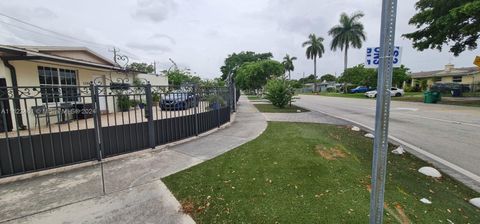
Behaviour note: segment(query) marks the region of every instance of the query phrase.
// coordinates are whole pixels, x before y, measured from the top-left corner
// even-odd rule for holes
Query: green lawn
[[[283,108],[279,108],[271,104],[254,104],[254,105],[260,112],[265,113],[297,113],[297,110],[299,110],[302,112],[308,112],[309,110],[293,105],[290,106],[288,105]]]
[[[256,139],[218,157],[163,179],[165,183],[182,205],[184,211],[190,214],[199,223],[368,223],[370,176],[371,172],[372,140],[364,137],[362,133],[352,131],[345,127],[329,125],[300,123],[269,122],[267,130]],[[469,204],[466,200],[479,195],[448,177],[437,179],[430,178],[418,173],[417,169],[428,164],[409,155],[400,156],[389,153],[386,193],[385,223],[408,223],[409,219],[412,223],[449,223],[447,219],[457,223],[480,223],[480,210]],[[419,200],[424,197],[432,201],[431,205],[423,204]]]
[[[262,98],[256,95],[247,95],[247,98],[250,100],[261,100]]]

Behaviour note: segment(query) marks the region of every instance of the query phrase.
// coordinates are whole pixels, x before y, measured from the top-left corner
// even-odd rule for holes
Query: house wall
[[[7,69],[4,65],[3,61],[0,59],[0,78],[6,78],[7,74]]]
[[[153,86],[163,86],[168,85],[168,77],[163,75],[147,74],[137,74],[136,78],[144,79],[148,81]]]
[[[129,78],[125,73],[120,73],[108,70],[85,67],[81,66],[58,63],[54,63],[43,61],[11,61],[10,63],[14,66],[16,70],[18,86],[21,87],[38,87],[40,84],[38,70],[38,66],[55,67],[53,68],[75,70],[77,73],[78,81],[77,85],[84,87],[88,87],[95,77],[105,77],[104,85],[109,85],[112,79],[115,82],[120,79],[124,80],[129,83],[131,83],[133,79],[131,74]],[[22,99],[20,103],[21,105],[20,111],[22,114],[24,125],[34,128],[35,124],[35,117],[31,108],[37,105],[43,105],[41,99],[28,99],[24,100]],[[105,107],[101,109],[103,113],[113,112],[116,104],[113,100],[113,97],[104,97],[99,99],[103,101]],[[3,66],[7,82],[7,86],[12,86],[9,69]],[[50,117],[50,123],[53,124],[58,122],[58,118],[52,114]],[[81,97],[81,102],[86,103],[91,103],[91,97]],[[52,108],[60,104],[50,103],[47,105]],[[15,130],[16,124],[16,119],[12,117],[13,126]],[[40,125],[45,125],[46,119],[43,118]],[[10,101],[10,108],[14,108],[12,99]],[[1,65],[0,67],[0,73],[2,70]],[[27,124],[27,114],[28,116],[28,125]],[[21,92],[23,88],[19,88]],[[41,96],[39,93],[37,97]]]
[[[432,78],[425,78],[421,79],[417,78],[412,78],[412,81],[411,86],[414,87],[416,82],[421,82],[421,80],[427,80],[427,85],[430,86],[431,86],[436,83],[452,83],[453,81],[453,76],[444,76],[446,77],[442,77],[441,81],[436,81],[438,82],[433,81],[436,79]],[[480,84],[480,73],[475,73],[477,74],[464,76],[462,78],[462,82],[459,84],[465,84],[469,85],[474,84]]]

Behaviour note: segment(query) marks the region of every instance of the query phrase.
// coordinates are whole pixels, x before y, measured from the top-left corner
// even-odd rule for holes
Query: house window
[[[75,70],[60,69],[48,67],[38,66],[39,77],[40,87],[41,87],[42,101],[43,103],[50,102],[71,102],[78,101],[77,76]]]
[[[434,82],[441,82],[442,81],[442,77],[434,77]]]
[[[452,78],[452,82],[453,82],[457,83],[462,82],[462,76],[453,76]]]

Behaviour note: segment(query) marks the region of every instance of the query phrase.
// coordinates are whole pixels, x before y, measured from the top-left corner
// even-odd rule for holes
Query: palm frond
[[[363,24],[357,20],[365,15],[361,12],[356,12],[350,16],[343,12],[340,16],[339,24],[334,26],[329,30],[328,34],[333,37],[332,41],[330,46],[331,50],[335,51],[340,48],[342,51],[349,48],[351,46],[355,48],[361,48],[363,42],[366,38]]]

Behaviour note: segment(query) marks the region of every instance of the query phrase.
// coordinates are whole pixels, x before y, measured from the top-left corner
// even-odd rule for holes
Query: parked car
[[[404,90],[399,88],[393,87],[388,91],[390,91],[390,95],[393,97],[399,97],[404,95]],[[371,98],[376,98],[377,94],[377,90],[373,90],[365,93],[365,96]]]
[[[370,88],[363,86],[359,86],[355,88],[350,90],[350,93],[364,93],[370,90],[368,89]]]
[[[162,110],[183,110],[194,107],[198,106],[199,102],[200,99],[198,95],[190,92],[174,92],[169,94],[168,94],[163,97],[160,102],[160,106]]]

